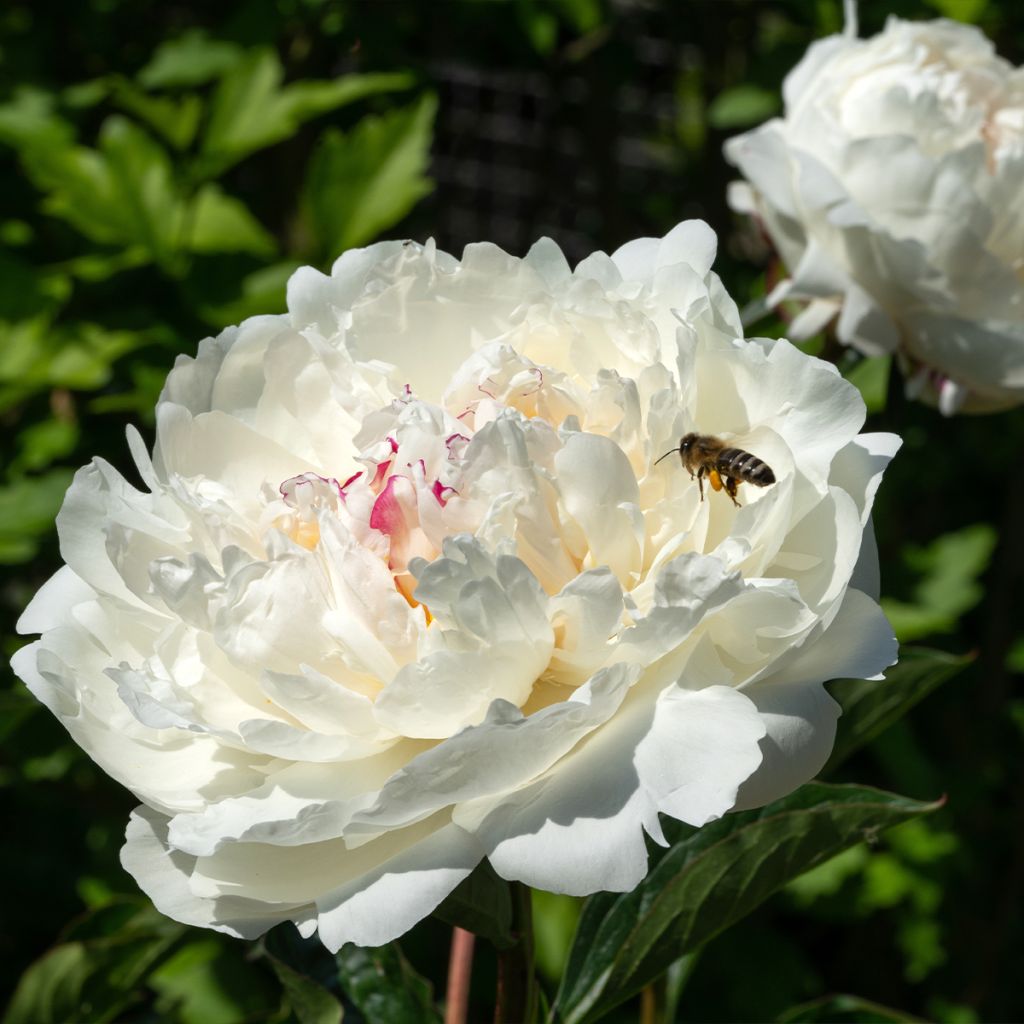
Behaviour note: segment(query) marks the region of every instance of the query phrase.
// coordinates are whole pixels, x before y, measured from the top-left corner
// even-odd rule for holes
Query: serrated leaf
[[[433,1002],[430,983],[415,972],[408,963],[397,945],[393,943],[386,946],[367,948],[345,945],[337,955],[339,977],[343,990],[365,1019],[367,1024],[427,1024],[440,1019]]]
[[[680,836],[639,886],[627,895],[601,894],[591,898],[584,909],[566,973],[555,1003],[554,1019],[570,1024],[594,1021],[662,973],[681,956],[692,952],[745,916],[786,883],[811,867],[888,827],[936,809],[940,804],[921,802],[870,788],[812,783],[762,809],[729,815],[698,830],[672,827]]]
[[[448,924],[462,928],[488,940],[498,949],[510,948],[518,939],[512,934],[513,914],[513,903],[508,882],[500,877],[485,859],[449,895],[434,911],[434,915]]]
[[[276,54],[270,49],[259,49],[249,53],[223,76],[213,95],[207,127],[203,137],[200,173],[209,178],[216,175],[251,153],[289,137],[304,121],[372,94],[406,88],[411,84],[411,77],[402,73],[351,75],[325,82],[304,82],[282,87],[283,69]]]
[[[310,163],[305,189],[305,202],[310,226],[318,241],[321,255],[330,257],[371,240],[403,218],[433,186],[426,174],[437,102],[434,96],[426,95],[413,105],[378,117],[365,117],[349,134],[333,131],[325,133]]]
[[[838,680],[829,684],[829,691],[843,708],[833,751],[823,772],[830,772],[854,752],[880,734],[941,684],[954,676],[974,660],[972,655],[958,656],[934,649],[909,647],[901,650],[899,663],[887,670],[885,680]]]
[[[232,42],[210,39],[201,31],[193,30],[176,39],[165,42],[159,46],[148,63],[139,71],[137,78],[140,84],[147,89],[161,89],[199,86],[225,73],[240,60],[244,52],[241,46]]]
[[[194,252],[246,252],[261,256],[272,256],[277,248],[275,240],[241,201],[224,193],[218,185],[210,183],[202,187],[194,198],[188,218],[191,228],[187,245]]]

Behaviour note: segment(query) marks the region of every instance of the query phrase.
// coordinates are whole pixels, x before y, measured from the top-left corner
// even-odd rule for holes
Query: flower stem
[[[534,953],[531,891],[529,887],[519,882],[512,882],[513,917],[512,928],[516,941],[514,945],[498,952],[497,1000],[494,1020],[495,1024],[519,1024],[535,1021],[538,995],[534,973]]]
[[[473,933],[459,927],[453,927],[447,983],[444,1024],[466,1024],[471,980],[475,938]]]

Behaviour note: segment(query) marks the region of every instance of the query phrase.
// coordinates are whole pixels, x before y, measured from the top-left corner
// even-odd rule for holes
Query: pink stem
[[[448,975],[444,1024],[466,1024],[471,980],[475,938],[473,933],[458,927],[453,928]]]

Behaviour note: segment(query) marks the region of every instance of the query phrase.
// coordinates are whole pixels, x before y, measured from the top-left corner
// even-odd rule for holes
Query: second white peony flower
[[[808,336],[834,318],[838,338],[869,355],[895,352],[908,379],[908,389],[938,405],[943,412],[996,410],[1024,402],[1024,71],[997,56],[990,41],[976,28],[945,20],[917,23],[890,18],[883,32],[869,39],[835,35],[815,43],[784,81],[785,115],[726,143],[726,154],[746,178],[729,192],[734,208],[758,216],[791,274],[770,296],[772,304],[789,297],[810,303],[790,330],[793,337]]]
[[[780,341],[744,342],[735,306],[711,270],[717,242],[707,225],[687,221],[661,240],[643,239],[571,268],[550,240],[519,260],[490,245],[468,246],[460,261],[428,245],[385,243],[343,255],[329,276],[304,268],[290,282],[287,315],[254,318],[205,342],[171,372],[157,410],[157,442],[151,458],[136,432],[129,435],[143,490],[98,460],[77,474],[58,521],[66,566],[37,594],[19,627],[43,636],[16,654],[15,669],[89,754],[142,801],[129,824],[122,862],[161,910],[175,919],[249,938],[286,919],[330,946],[386,943],[428,914],[486,857],[501,877],[573,895],[633,888],[647,871],[646,835],[661,841],[660,814],[697,825],[782,796],[818,772],[833,744],[838,709],[821,684],[832,677],[874,677],[895,660],[895,639],[875,600],[877,560],[868,522],[874,493],[899,440],[890,435],[861,435],[863,401],[833,368]],[[692,431],[749,454],[693,480],[674,448]]]

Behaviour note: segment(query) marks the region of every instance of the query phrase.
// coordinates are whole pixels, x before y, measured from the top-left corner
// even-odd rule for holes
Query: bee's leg
[[[741,507],[740,503],[737,501],[736,497],[738,482],[736,478],[728,476],[724,478],[725,489],[727,493],[736,507]]]
[[[713,490],[717,492],[723,489],[723,481],[722,476],[717,469],[713,468],[708,471],[708,480]]]
[[[701,502],[704,500],[703,487],[703,480],[705,469],[705,467],[701,466],[696,474],[696,478],[698,482]],[[694,476],[691,472],[691,478]]]

